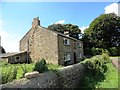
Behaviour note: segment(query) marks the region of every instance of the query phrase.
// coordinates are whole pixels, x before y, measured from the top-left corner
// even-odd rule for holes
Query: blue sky
[[[3,2],[0,4],[2,11],[2,16],[0,16],[0,24],[1,22],[0,29],[0,34],[2,38],[2,46],[5,47],[6,51],[8,52],[15,51],[19,51],[19,41],[26,33],[31,27],[32,19],[35,17],[39,17],[39,18],[41,22],[41,26],[47,27],[47,26],[57,22],[58,23],[71,23],[79,26],[82,30],[90,24],[95,18],[104,13],[108,13],[112,11],[115,12],[114,9],[117,6],[113,5],[115,3],[109,2],[63,2],[44,2],[46,3],[40,2],[21,2],[17,3],[13,2]],[[112,8],[113,10],[110,9]]]

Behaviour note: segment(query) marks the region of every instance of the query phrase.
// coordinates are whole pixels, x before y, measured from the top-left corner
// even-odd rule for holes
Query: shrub
[[[120,48],[118,47],[112,47],[108,49],[111,56],[119,56],[120,54]]]
[[[42,72],[48,71],[48,69],[46,65],[46,61],[43,59],[39,61],[35,64],[35,66],[34,71],[38,71],[40,73],[44,73]]]
[[[100,48],[97,48],[93,47],[91,50],[93,55],[102,55],[104,53],[110,54],[109,53],[107,49]]]
[[[89,74],[96,75],[104,74],[107,70],[107,68],[106,63],[109,62],[110,59],[108,55],[107,54],[103,54],[101,55],[97,55],[89,59],[86,59],[82,62],[80,63],[83,63],[85,66]]]
[[[9,72],[4,73],[6,72],[2,73],[2,84],[6,84],[5,83],[13,81],[15,78],[16,80],[17,73],[17,69],[19,68],[15,67],[14,68],[12,67],[11,66]]]
[[[22,65],[21,67],[23,71],[21,79],[22,78],[23,78],[26,72],[27,74],[28,71],[25,64],[24,63],[24,68]]]

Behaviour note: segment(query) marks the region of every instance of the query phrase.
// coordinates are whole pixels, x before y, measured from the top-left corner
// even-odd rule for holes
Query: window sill
[[[72,60],[64,60],[64,62],[70,61]]]

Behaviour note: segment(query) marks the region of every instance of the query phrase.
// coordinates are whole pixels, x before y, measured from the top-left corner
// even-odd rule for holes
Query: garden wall
[[[18,80],[13,81],[13,82],[1,85],[0,84],[0,89],[1,87],[4,88],[74,88],[80,86],[81,83],[84,79],[85,68],[84,67],[82,64],[78,63],[78,64],[71,65],[57,70],[58,71],[50,71],[43,73],[37,75],[36,77],[32,78],[29,79],[25,78]]]

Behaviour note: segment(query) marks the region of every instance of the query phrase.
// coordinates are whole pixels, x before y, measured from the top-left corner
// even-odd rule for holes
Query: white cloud
[[[3,22],[4,21],[0,20],[0,31],[1,41],[1,45],[5,48],[6,52],[18,52],[19,50],[18,51],[19,47],[19,41],[17,40],[19,40],[16,36],[15,38],[15,34],[12,35],[7,32],[4,30],[2,24],[3,26]]]
[[[118,15],[118,3],[113,3],[109,5],[104,8],[105,10],[105,12],[106,14],[111,13],[116,13],[114,14]]]
[[[2,24],[3,26],[3,22],[4,21],[0,20],[0,35],[4,41],[7,37],[8,39],[9,34],[5,31],[3,29]]]
[[[65,20],[60,20],[54,23],[55,24],[64,24],[65,22]]]
[[[90,26],[81,26],[83,27],[79,27],[82,33],[84,33],[84,30]]]

